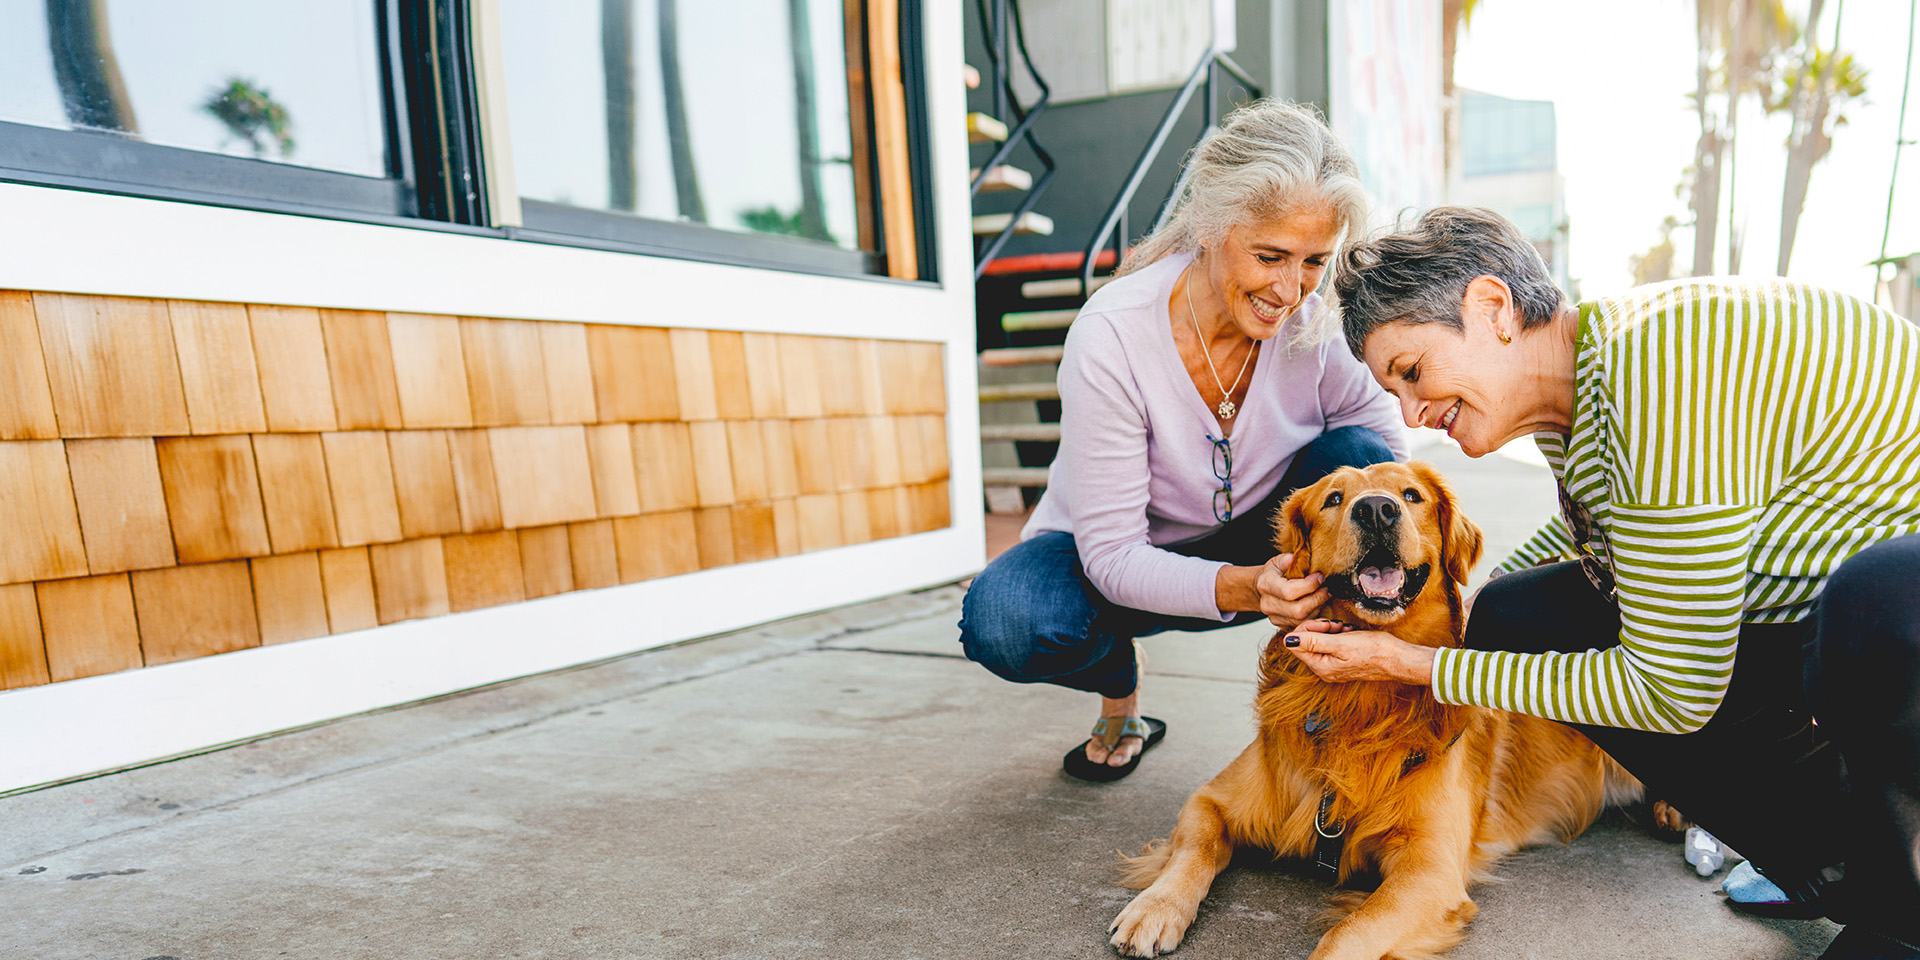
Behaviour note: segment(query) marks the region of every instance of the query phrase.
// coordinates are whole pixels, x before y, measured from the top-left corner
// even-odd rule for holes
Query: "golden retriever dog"
[[[1478,909],[1467,894],[1497,859],[1530,844],[1572,840],[1596,818],[1611,790],[1622,800],[1637,792],[1638,784],[1579,733],[1552,722],[1488,709],[1440,704],[1426,688],[1387,682],[1325,683],[1285,650],[1278,635],[1265,650],[1256,700],[1257,738],[1229,766],[1189,798],[1171,835],[1128,859],[1124,883],[1144,890],[1116,917],[1110,943],[1125,955],[1151,957],[1177,948],[1213,881],[1239,847],[1259,847],[1280,858],[1317,858],[1341,884],[1356,874],[1380,877],[1375,891],[1338,893],[1328,919],[1338,918],[1311,955],[1316,960],[1416,960],[1455,946]],[[1389,464],[1343,469],[1292,496],[1276,519],[1279,552],[1293,554],[1292,577],[1319,571],[1332,598],[1318,615],[1432,646],[1459,645],[1464,629],[1462,586],[1481,552],[1482,532],[1461,514],[1444,480],[1428,464]]]

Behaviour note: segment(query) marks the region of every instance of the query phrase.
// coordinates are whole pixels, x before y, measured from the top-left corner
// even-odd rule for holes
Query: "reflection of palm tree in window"
[[[676,0],[657,0],[659,53],[662,84],[662,96],[678,210],[682,218],[701,223],[707,222],[692,151],[679,65]]]
[[[137,134],[137,125],[109,36],[104,0],[45,0],[53,65],[67,120],[75,126]]]
[[[609,185],[608,208],[632,212],[637,206],[637,172],[635,150],[636,101],[633,50],[632,0],[602,0],[601,13],[602,58],[605,81]]]
[[[221,121],[227,128],[230,138],[248,143],[257,159],[264,157],[271,142],[283,159],[291,156],[294,150],[290,116],[285,106],[273,99],[268,91],[247,79],[233,76],[223,89],[216,90],[202,106],[203,110]]]
[[[824,206],[820,174],[821,162],[816,124],[815,81],[811,39],[811,26],[807,0],[789,0],[789,37],[795,84],[795,102],[801,206],[798,215],[798,235],[814,239],[831,240],[824,221]]]

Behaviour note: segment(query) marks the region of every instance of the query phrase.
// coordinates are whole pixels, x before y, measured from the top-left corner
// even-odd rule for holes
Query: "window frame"
[[[53,128],[0,120],[0,181],[239,209],[432,230],[770,270],[903,282],[937,283],[938,250],[922,28],[922,0],[853,0],[846,20],[863,25],[857,52],[862,103],[851,110],[857,162],[865,164],[860,221],[871,226],[871,249],[851,250],[819,241],[658,219],[517,197],[499,79],[505,75],[497,42],[483,40],[483,31],[498,29],[498,0],[366,0],[375,4],[389,170],[384,179],[146,142],[102,131]],[[910,173],[909,209],[890,219],[885,208],[874,114],[875,54],[871,11],[876,3],[896,3],[897,52],[905,108],[904,165]],[[888,219],[908,223],[918,263],[910,277],[889,277],[886,231]],[[507,155],[489,158],[488,147]]]

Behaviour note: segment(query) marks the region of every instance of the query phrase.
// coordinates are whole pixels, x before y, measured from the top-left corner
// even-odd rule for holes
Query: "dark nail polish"
[[[1298,647],[1300,643],[1300,638],[1297,636],[1290,635],[1286,637],[1285,636],[1284,645],[1290,648]]]
[[[1116,925],[1111,926],[1107,932],[1111,936],[1117,932],[1117,923]]]

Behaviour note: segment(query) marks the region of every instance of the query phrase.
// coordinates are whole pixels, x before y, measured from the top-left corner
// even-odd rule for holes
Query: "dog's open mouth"
[[[1389,551],[1376,548],[1365,555],[1351,572],[1327,576],[1326,586],[1332,596],[1372,612],[1388,613],[1405,607],[1421,592],[1431,573],[1431,563],[1409,568],[1400,566],[1398,559]]]

